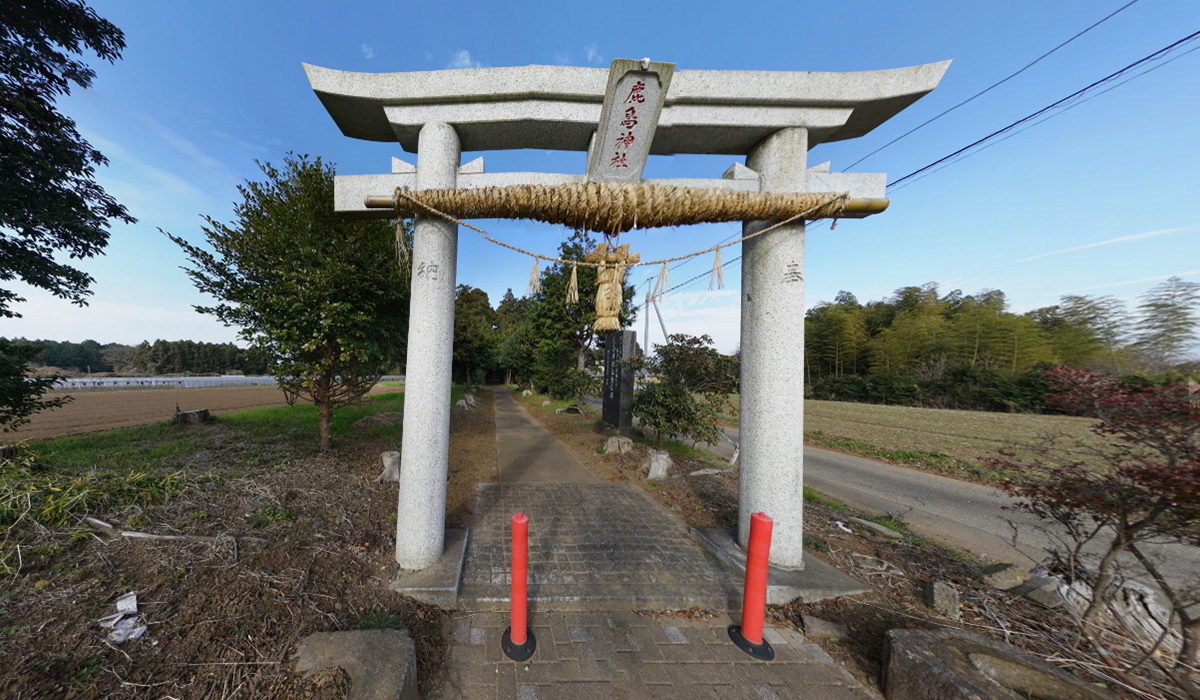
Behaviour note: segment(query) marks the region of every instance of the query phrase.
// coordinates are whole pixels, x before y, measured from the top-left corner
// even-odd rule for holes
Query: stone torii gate
[[[313,90],[346,137],[398,143],[418,158],[415,166],[393,157],[391,174],[336,176],[335,210],[352,218],[391,218],[394,190],[465,189],[517,185],[562,185],[603,181],[630,182],[764,193],[849,193],[852,204],[843,216],[863,216],[883,210],[887,175],[829,172],[828,163],[808,168],[807,151],[818,143],[861,137],[936,87],[950,61],[898,69],[847,73],[675,70],[673,64],[617,59],[610,70],[552,65],[372,74],[303,65]],[[775,520],[770,563],[785,569],[803,569],[803,478],[804,224],[801,220],[744,242],[741,266],[741,440],[739,486],[739,543],[747,545],[751,512],[765,512]],[[458,225],[442,217],[418,214],[415,222],[411,308],[395,558],[404,570],[431,567],[443,554],[449,432],[452,347]],[[587,152],[586,174],[485,173],[482,157],[461,165],[462,152],[523,148]],[[646,156],[689,153],[746,156],[717,179],[640,180]],[[632,91],[642,97],[637,130],[621,119]],[[743,235],[763,229],[772,222],[744,221]],[[627,160],[613,147],[624,136]]]

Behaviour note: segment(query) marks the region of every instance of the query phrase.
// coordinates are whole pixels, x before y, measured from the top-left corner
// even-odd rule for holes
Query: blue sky
[[[607,67],[611,59],[651,57],[687,69],[851,71],[882,69],[955,59],[940,87],[865,138],[815,147],[809,164],[830,160],[836,171],[1024,65],[1126,2],[785,2],[612,4],[548,3],[108,2],[94,7],[125,31],[128,46],[121,62],[99,65],[95,85],[59,103],[112,164],[99,172],[99,181],[141,221],[114,227],[107,255],[80,263],[97,278],[90,307],[81,309],[32,289],[19,309],[26,318],[4,322],[0,335],[134,343],[149,338],[233,341],[237,332],[191,310],[203,300],[180,269],[186,260],[158,228],[200,242],[201,214],[228,222],[240,182],[260,176],[253,160],[278,161],[289,151],[323,156],[345,174],[389,172],[391,155],[415,161],[396,144],[356,141],[342,136],[309,87],[300,62],[341,70],[381,72],[540,64]],[[1016,312],[1052,304],[1064,293],[1111,294],[1131,301],[1170,274],[1200,281],[1200,217],[1196,161],[1200,151],[1200,55],[1197,51],[893,193],[892,208],[871,219],[810,227],[807,257],[808,302],[814,304],[847,289],[863,300],[879,298],[904,285],[938,281],[945,291],[1003,288]],[[1199,29],[1200,5],[1192,0],[1141,0],[1023,74],[852,168],[860,172],[887,172],[892,181]],[[739,273],[737,263],[725,269],[725,290],[709,292],[706,278],[669,296],[662,308],[669,332],[710,333],[725,352],[737,347]],[[523,293],[532,261],[494,246],[465,229],[460,232],[458,282],[482,287],[497,303],[507,287]],[[734,226],[724,224],[628,234],[622,239],[649,260],[701,249],[736,233]],[[583,172],[583,153],[485,152],[488,171],[529,170]],[[553,254],[562,230],[528,221],[476,221],[499,238],[528,249]],[[645,176],[716,177],[734,160],[727,156],[652,157]],[[700,274],[713,264],[707,255],[671,272],[672,283]],[[655,272],[641,267],[632,279],[639,284]],[[662,339],[652,320],[651,341]]]

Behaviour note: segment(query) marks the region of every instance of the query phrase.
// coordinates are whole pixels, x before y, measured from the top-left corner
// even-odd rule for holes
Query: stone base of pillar
[[[800,597],[807,603],[870,592],[870,588],[860,583],[829,564],[813,556],[806,556],[804,569],[791,570],[769,565],[766,604],[771,605],[785,605]],[[730,569],[744,578],[746,563],[746,552],[738,545],[736,528],[713,527],[709,528],[690,528],[691,534],[712,554]]]
[[[427,568],[415,571],[402,570],[388,585],[389,589],[403,594],[428,605],[436,605],[444,609],[456,609],[458,594],[461,581],[463,566],[470,529],[445,529],[445,547],[442,556],[433,564]]]

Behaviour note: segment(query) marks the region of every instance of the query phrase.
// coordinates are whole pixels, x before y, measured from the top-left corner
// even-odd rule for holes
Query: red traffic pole
[[[502,648],[506,655],[513,660],[522,661],[529,659],[535,651],[536,641],[533,634],[527,628],[527,572],[528,550],[528,517],[522,513],[512,515],[512,543],[511,624],[502,637]]]
[[[762,638],[765,611],[770,543],[773,525],[773,520],[764,513],[752,513],[747,553],[741,625],[729,626],[728,633],[737,646],[755,658],[769,660],[774,659],[774,652],[769,643]]]
[[[522,645],[526,642],[527,586],[528,519],[525,514],[519,513],[512,516],[512,532],[511,631],[511,638],[515,645]]]

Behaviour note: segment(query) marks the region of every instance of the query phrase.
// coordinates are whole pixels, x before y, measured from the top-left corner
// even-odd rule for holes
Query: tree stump
[[[397,451],[383,452],[381,456],[383,465],[383,471],[376,478],[377,483],[381,483],[385,481],[399,482],[399,478],[401,458],[401,453]]]
[[[178,411],[173,419],[176,425],[199,425],[207,422],[211,420],[211,416],[208,409],[196,409],[198,410]]]

